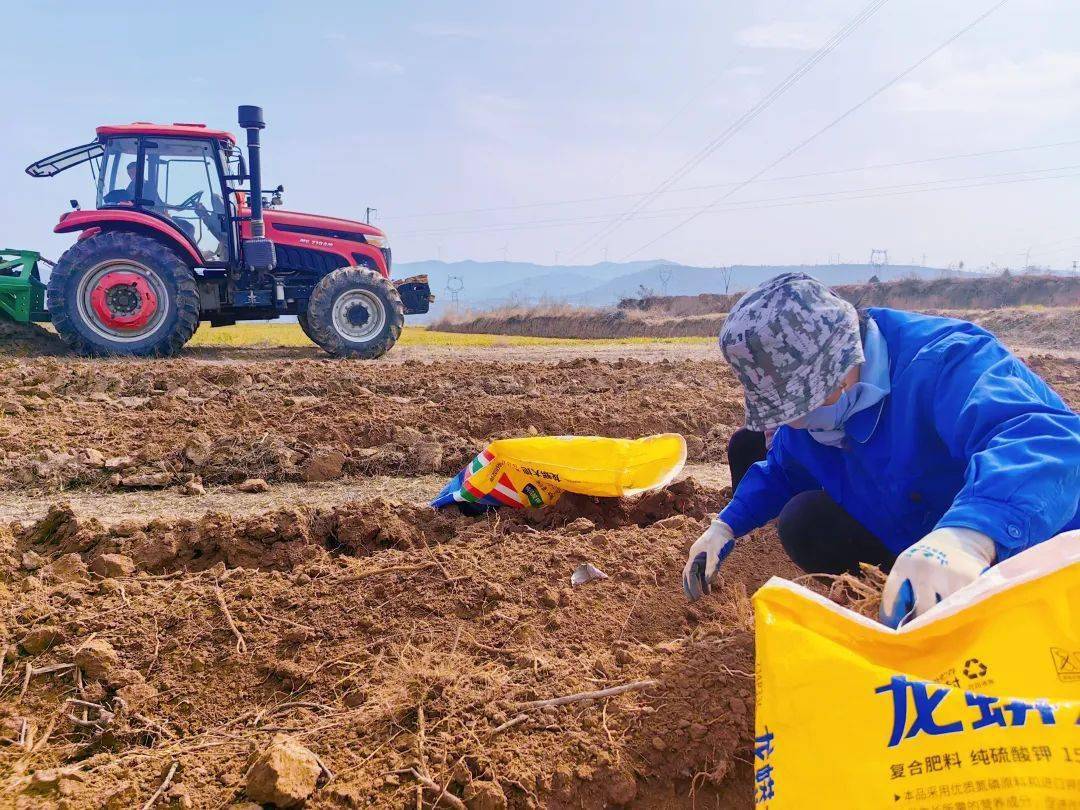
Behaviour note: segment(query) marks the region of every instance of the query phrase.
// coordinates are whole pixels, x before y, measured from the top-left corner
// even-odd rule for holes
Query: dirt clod
[[[64,555],[43,569],[44,576],[50,580],[60,582],[74,582],[86,579],[89,570],[78,553],[70,553]]]
[[[135,569],[135,564],[131,557],[121,554],[104,554],[94,559],[90,566],[90,570],[98,576],[103,578],[131,576]]]
[[[36,655],[43,652],[54,645],[63,638],[63,633],[60,627],[52,625],[44,625],[33,629],[22,638],[20,645],[27,654]]]
[[[82,645],[75,655],[75,663],[87,678],[94,680],[105,680],[119,665],[119,656],[110,643],[102,639],[92,639]]]
[[[239,484],[235,487],[238,491],[246,493],[261,493],[270,491],[270,485],[264,480],[260,478],[248,479]]]
[[[465,788],[464,797],[465,803],[469,810],[504,810],[507,806],[507,798],[504,790],[498,782],[491,780],[474,780]]]
[[[301,478],[308,482],[317,482],[333,480],[342,476],[346,458],[339,450],[322,450],[314,453],[304,462],[300,469]]]
[[[299,806],[315,791],[321,770],[317,756],[290,736],[280,734],[275,736],[269,745],[257,758],[248,772],[245,789],[248,797],[256,802],[286,808]]]

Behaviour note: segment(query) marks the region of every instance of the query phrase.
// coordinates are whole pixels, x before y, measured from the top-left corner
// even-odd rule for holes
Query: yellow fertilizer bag
[[[447,484],[431,504],[435,508],[456,504],[482,506],[540,507],[552,504],[566,491],[602,497],[627,496],[664,486],[676,477],[686,462],[686,442],[680,434],[669,433],[634,439],[624,439],[589,436],[543,436],[498,440],[490,444]]]
[[[754,595],[757,647],[757,710],[753,763],[756,806],[768,808],[899,808],[903,810],[992,810],[996,808],[1080,808],[1080,533],[1070,531],[1006,560],[899,631],[888,629],[786,580],[773,578]]]

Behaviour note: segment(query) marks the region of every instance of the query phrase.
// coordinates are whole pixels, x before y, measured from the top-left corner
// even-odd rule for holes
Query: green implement
[[[50,320],[44,305],[45,295],[45,285],[41,282],[38,266],[41,257],[39,253],[32,251],[1,249],[0,254],[0,317],[5,316],[19,323],[25,323]]]

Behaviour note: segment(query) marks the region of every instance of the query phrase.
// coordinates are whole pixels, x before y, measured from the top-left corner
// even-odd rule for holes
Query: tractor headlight
[[[389,245],[389,241],[386,236],[382,236],[367,234],[364,237],[366,243],[381,249],[386,249]]]

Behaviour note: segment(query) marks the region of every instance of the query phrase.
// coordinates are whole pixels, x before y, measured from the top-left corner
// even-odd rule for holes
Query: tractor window
[[[138,138],[114,138],[109,140],[105,149],[98,181],[97,207],[118,206],[133,206],[135,194],[135,169],[137,165]]]
[[[222,199],[222,191],[214,155],[215,144],[204,140],[154,137],[144,139],[144,167],[143,203],[171,220],[196,243],[207,261],[224,260],[227,256],[226,226],[228,221]]]

